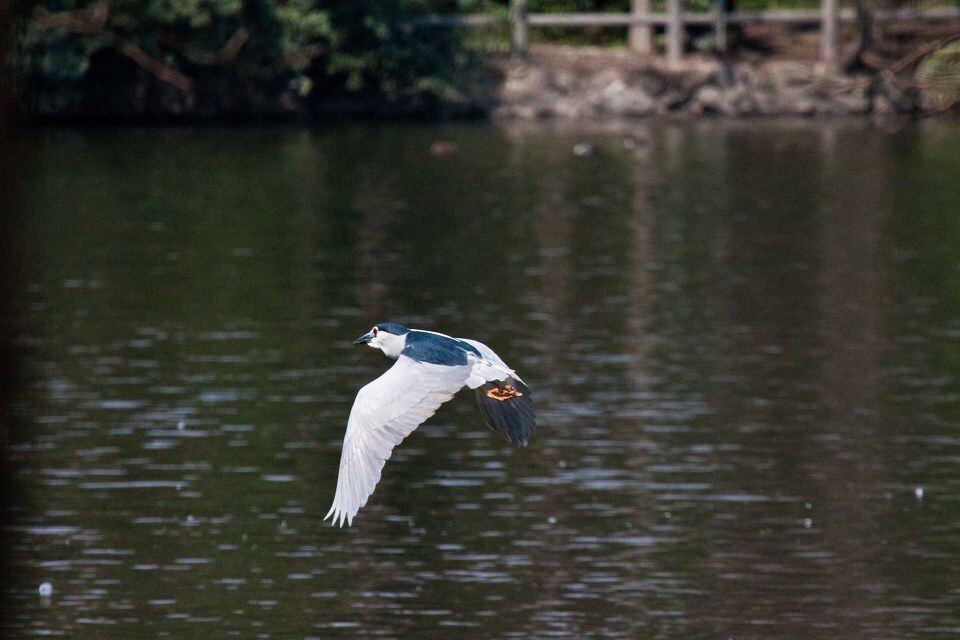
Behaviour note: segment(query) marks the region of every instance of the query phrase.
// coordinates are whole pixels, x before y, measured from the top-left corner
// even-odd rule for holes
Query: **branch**
[[[189,96],[193,94],[194,80],[166,64],[137,45],[127,41],[107,29],[106,25],[110,10],[110,0],[102,0],[83,9],[50,13],[38,8],[33,18],[34,24],[41,29],[61,29],[68,32],[97,39],[110,46],[162,81],[179,89]],[[252,35],[248,28],[240,26],[220,49],[212,53],[201,49],[192,44],[178,42],[172,34],[160,32],[156,36],[164,45],[196,64],[214,66],[225,66],[234,64],[239,53]],[[262,78],[271,78],[293,68],[308,66],[313,60],[327,52],[328,46],[320,44],[311,44],[292,49],[270,64],[260,67],[238,65],[240,70]]]
[[[192,95],[194,83],[192,79],[176,70],[150,54],[137,45],[126,41],[105,28],[111,4],[106,0],[90,5],[87,9],[51,13],[39,8],[33,18],[34,24],[41,29],[62,29],[68,32],[94,38],[102,41],[133,61],[137,65],[156,76],[160,80],[179,89],[188,96]]]
[[[295,48],[287,52],[280,57],[269,64],[255,70],[254,74],[262,78],[272,78],[284,72],[298,67],[303,68],[307,67],[315,59],[328,51],[328,46],[320,44],[312,44]]]
[[[192,79],[153,57],[138,46],[121,40],[111,34],[106,40],[120,52],[132,60],[140,67],[155,75],[159,79],[179,89],[187,95],[192,95],[194,83]]]
[[[893,64],[889,69],[894,73],[899,73],[919,64],[929,55],[960,37],[960,32],[959,32],[944,38],[941,38],[918,48],[910,54]]]
[[[220,50],[212,53],[201,49],[192,44],[179,42],[169,33],[159,33],[158,38],[165,44],[193,62],[197,64],[212,66],[226,66],[233,62],[245,43],[250,39],[252,33],[245,27],[239,27],[230,37]]]
[[[219,51],[212,53],[204,51],[191,44],[178,41],[172,34],[160,32],[157,37],[164,44],[196,64],[215,66],[225,66],[232,65],[237,71],[259,78],[270,79],[292,68],[308,66],[313,60],[328,51],[328,46],[320,44],[312,44],[293,48],[267,65],[256,65],[235,60],[244,43],[253,35],[246,27],[240,27]]]

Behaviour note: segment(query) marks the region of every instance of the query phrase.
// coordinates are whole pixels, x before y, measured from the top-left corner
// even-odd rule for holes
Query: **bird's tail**
[[[504,436],[507,441],[524,447],[536,428],[536,416],[533,402],[529,387],[521,381],[511,377],[497,384],[486,383],[475,389],[479,407],[486,423],[490,428]]]

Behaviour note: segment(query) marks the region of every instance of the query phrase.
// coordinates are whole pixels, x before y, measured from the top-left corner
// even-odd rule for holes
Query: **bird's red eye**
[[[374,336],[375,337],[376,337],[378,333],[378,329],[376,328],[377,327],[373,328],[372,332]]]

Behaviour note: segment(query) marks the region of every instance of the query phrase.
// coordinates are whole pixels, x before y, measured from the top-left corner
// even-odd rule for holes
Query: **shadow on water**
[[[960,631],[957,550],[960,293],[955,275],[960,261],[960,129],[931,123],[886,137],[856,123],[779,123],[661,124],[570,129],[542,125],[372,126],[341,129],[44,131],[31,170],[35,192],[22,216],[29,277],[23,305],[35,328],[24,340],[35,381],[28,438],[14,449],[35,508],[19,515],[15,634],[189,637],[605,637],[945,638]],[[348,346],[358,332],[387,319],[483,340],[499,351],[534,386],[542,429],[527,449],[512,450],[486,430],[468,397],[456,398],[397,449],[375,494],[351,530],[332,530],[321,522],[333,493],[340,438],[355,390],[389,364],[374,352]],[[570,149],[586,139],[600,152],[579,158]],[[436,139],[449,141],[453,154],[431,155]],[[35,592],[43,580],[54,585],[49,599]]]

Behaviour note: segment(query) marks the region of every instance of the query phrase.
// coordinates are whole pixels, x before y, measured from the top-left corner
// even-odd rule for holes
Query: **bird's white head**
[[[396,323],[382,323],[375,326],[367,333],[356,339],[352,344],[367,344],[368,346],[380,349],[387,356],[394,359],[398,358],[406,343],[406,335],[410,330]]]

